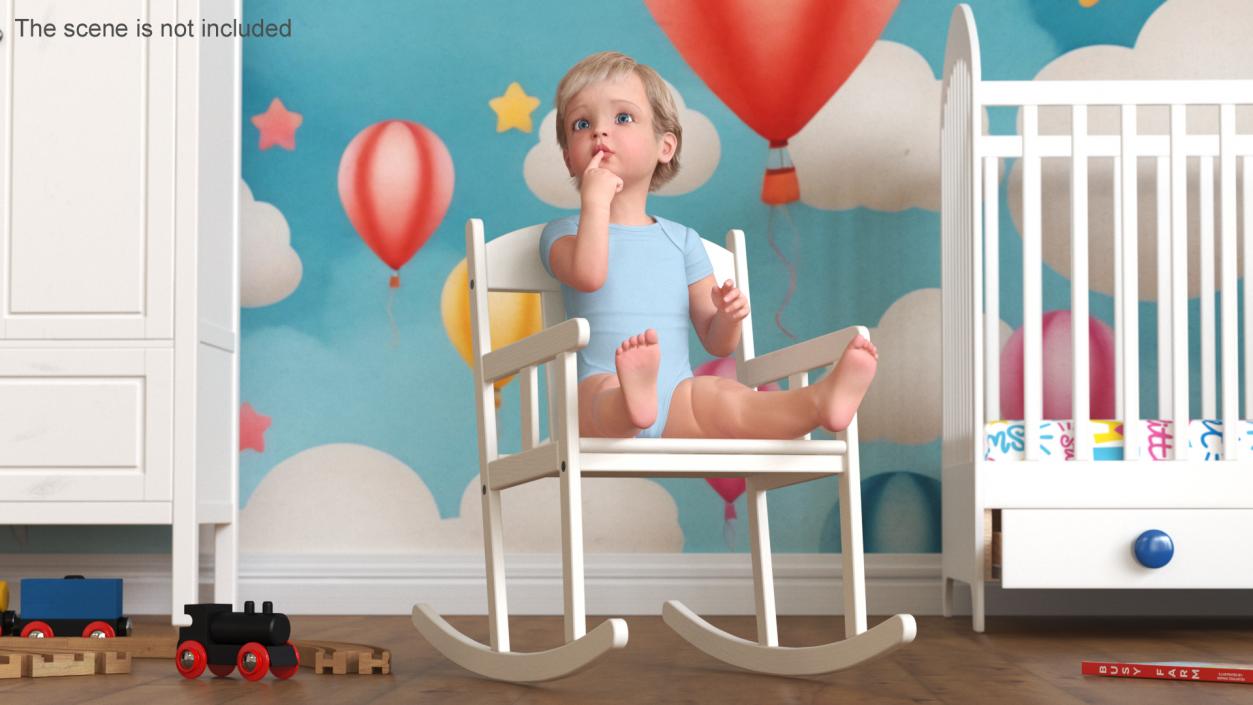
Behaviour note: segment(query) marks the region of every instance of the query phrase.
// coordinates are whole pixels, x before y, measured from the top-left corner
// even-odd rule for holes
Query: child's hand
[[[733,322],[739,322],[746,318],[750,311],[748,300],[735,286],[732,280],[728,279],[721,287],[711,287],[711,295],[714,303],[719,313]]]
[[[581,198],[584,205],[593,204],[597,205],[608,206],[616,194],[622,190],[624,185],[622,179],[608,169],[600,166],[604,152],[597,152],[582,175]]]

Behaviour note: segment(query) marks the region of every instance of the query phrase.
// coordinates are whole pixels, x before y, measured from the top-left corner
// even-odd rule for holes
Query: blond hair
[[[568,147],[566,129],[568,120],[567,109],[571,100],[582,90],[592,84],[600,81],[620,78],[632,72],[639,77],[644,87],[653,116],[654,132],[658,138],[668,132],[675,134],[676,144],[673,156],[668,163],[658,163],[650,182],[650,190],[656,190],[676,176],[679,169],[679,159],[682,143],[682,130],[674,97],[665,82],[654,69],[618,52],[601,52],[586,57],[573,66],[562,79],[557,89],[556,102],[556,128],[558,144],[564,152]]]

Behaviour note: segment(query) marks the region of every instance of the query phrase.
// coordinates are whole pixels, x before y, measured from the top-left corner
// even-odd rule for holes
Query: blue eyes
[[[630,124],[634,122],[633,116],[628,113],[625,112],[617,114],[614,118],[614,123],[620,125]],[[572,126],[573,131],[578,131],[589,128],[591,125],[587,119],[577,119]]]

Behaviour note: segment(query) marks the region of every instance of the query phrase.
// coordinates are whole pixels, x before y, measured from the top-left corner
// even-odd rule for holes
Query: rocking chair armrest
[[[481,358],[484,381],[491,382],[515,374],[524,369],[547,361],[564,352],[573,352],[587,346],[590,335],[590,326],[585,318],[572,318],[547,328],[502,348],[485,353]]]
[[[838,361],[846,345],[858,334],[869,340],[869,330],[863,326],[850,326],[746,361],[740,369],[738,376],[741,383],[749,387],[755,387],[780,380],[792,375],[833,364]]]

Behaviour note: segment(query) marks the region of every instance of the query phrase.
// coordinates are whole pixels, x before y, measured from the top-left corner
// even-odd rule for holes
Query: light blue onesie
[[[616,374],[615,352],[623,341],[652,327],[658,331],[661,355],[658,377],[658,415],[653,425],[639,433],[637,437],[656,438],[662,436],[674,390],[682,380],[693,376],[690,364],[688,344],[690,327],[688,286],[714,272],[699,235],[688,227],[656,217],[657,223],[645,226],[609,225],[608,271],[604,285],[596,291],[587,293],[562,285],[562,293],[567,317],[586,317],[590,326],[590,342],[577,356],[579,381],[593,374],[604,373]],[[540,254],[543,265],[552,274],[549,257],[552,246],[560,237],[577,234],[578,216],[569,216],[549,223],[540,237]]]

